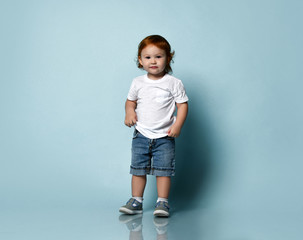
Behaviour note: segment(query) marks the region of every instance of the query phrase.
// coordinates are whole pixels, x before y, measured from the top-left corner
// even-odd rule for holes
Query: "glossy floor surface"
[[[233,212],[202,209],[194,209],[183,211],[173,211],[170,218],[153,218],[152,209],[146,209],[142,215],[129,216],[119,214],[118,207],[113,206],[99,207],[76,208],[30,209],[23,210],[11,209],[2,210],[0,218],[0,240],[39,240],[44,239],[69,240],[92,239],[96,240],[107,239],[128,239],[132,240],[151,239],[167,239],[176,240],[191,239],[234,240],[282,240],[286,239],[297,240],[302,239],[303,233],[301,228],[303,220],[302,215],[289,212],[268,212],[264,211],[256,212],[233,211]]]

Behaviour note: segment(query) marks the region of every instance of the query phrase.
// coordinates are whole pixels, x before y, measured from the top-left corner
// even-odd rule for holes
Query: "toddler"
[[[174,54],[167,40],[161,36],[157,35],[151,35],[142,40],[138,47],[137,63],[139,68],[143,68],[147,73],[134,79],[130,88],[125,105],[125,125],[129,127],[135,126],[132,142],[132,156],[130,170],[132,177],[132,198],[118,210],[125,214],[138,214],[143,212],[143,196],[146,183],[146,174],[156,175],[158,198],[154,212],[154,216],[169,217],[169,209],[168,200],[171,182],[171,178],[175,173],[175,138],[179,136],[188,112],[188,99],[182,81],[170,75],[172,71],[170,64]],[[177,116],[173,115],[177,106]]]

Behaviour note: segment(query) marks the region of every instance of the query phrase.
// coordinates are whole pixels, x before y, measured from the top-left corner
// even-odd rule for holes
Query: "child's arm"
[[[131,101],[127,99],[125,105],[125,122],[124,122],[126,126],[130,127],[136,124],[137,120],[137,116],[135,110],[137,105],[137,101]]]
[[[177,137],[180,135],[181,129],[184,123],[187,116],[188,110],[188,106],[187,102],[183,103],[176,103],[177,109],[177,114],[176,121],[171,127],[168,131],[168,136],[173,137]]]

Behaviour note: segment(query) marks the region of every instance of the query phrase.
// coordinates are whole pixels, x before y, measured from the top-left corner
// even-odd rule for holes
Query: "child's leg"
[[[132,196],[135,197],[143,197],[144,192],[146,184],[146,175],[140,176],[132,175]]]
[[[162,177],[158,176],[156,177],[157,181],[157,185],[158,197],[160,198],[164,198],[168,199],[171,183],[171,177]]]
[[[141,176],[132,175],[132,198],[130,198],[128,202],[124,206],[120,207],[119,211],[125,214],[129,214],[133,215],[134,214],[138,214],[143,212],[143,195],[146,183],[146,176]]]
[[[157,176],[157,186],[158,196],[157,203],[155,207],[155,210],[153,214],[155,216],[164,217],[168,217],[169,215],[169,210],[168,199],[170,188],[171,182],[171,178],[169,177],[163,177]]]

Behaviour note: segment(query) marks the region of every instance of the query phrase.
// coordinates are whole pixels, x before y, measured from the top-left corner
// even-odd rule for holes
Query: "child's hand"
[[[176,138],[180,135],[181,131],[181,126],[177,125],[178,124],[173,124],[168,131],[168,133],[167,131],[169,137],[173,137]]]
[[[176,121],[170,128],[167,133],[168,133],[168,136],[172,137],[176,137],[175,138],[179,136],[181,132],[181,129],[183,125],[187,115],[188,110],[188,106],[187,102],[183,103],[176,103],[177,109],[178,107]]]
[[[136,124],[137,120],[137,116],[135,112],[131,113],[127,113],[125,117],[125,121],[124,122],[126,126],[130,127]]]

